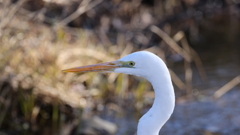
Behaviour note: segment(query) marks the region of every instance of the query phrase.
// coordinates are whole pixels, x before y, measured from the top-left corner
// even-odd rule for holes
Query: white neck
[[[147,78],[151,83],[155,92],[155,98],[152,106],[148,112],[144,115],[143,115],[139,121],[138,126],[137,135],[158,135],[160,130],[162,127],[170,117],[173,111],[175,104],[175,96],[174,91],[171,80],[170,75],[168,74],[162,75],[164,74],[156,74],[155,77],[151,78]]]

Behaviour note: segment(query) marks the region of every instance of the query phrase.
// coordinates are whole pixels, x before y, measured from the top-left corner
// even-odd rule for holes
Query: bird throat
[[[152,84],[153,88],[155,92],[155,98],[152,106],[150,109],[147,113],[143,115],[139,121],[137,135],[158,135],[160,130],[170,117],[174,109],[175,103],[175,99],[174,90],[172,84],[171,79],[165,79],[163,80],[168,82],[156,82],[157,79],[154,79],[154,81],[149,80]]]

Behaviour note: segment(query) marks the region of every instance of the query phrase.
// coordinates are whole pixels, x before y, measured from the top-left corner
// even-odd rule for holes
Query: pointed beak
[[[122,67],[122,65],[121,61],[113,61],[111,62],[102,63],[91,65],[90,65],[79,67],[72,68],[63,70],[63,72],[72,72],[79,73],[94,72],[112,71],[114,71],[114,69]]]

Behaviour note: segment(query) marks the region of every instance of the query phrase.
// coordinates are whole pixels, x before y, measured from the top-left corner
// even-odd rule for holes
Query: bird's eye
[[[134,66],[135,64],[135,62],[131,61],[129,62],[129,66]]]

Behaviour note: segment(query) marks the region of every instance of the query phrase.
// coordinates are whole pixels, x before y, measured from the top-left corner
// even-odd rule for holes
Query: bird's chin
[[[117,73],[122,73],[126,74],[139,76],[140,75],[136,75],[133,71],[133,69],[129,68],[118,68],[114,69],[114,71],[111,71]]]
[[[102,73],[116,73],[113,71],[102,71]]]

